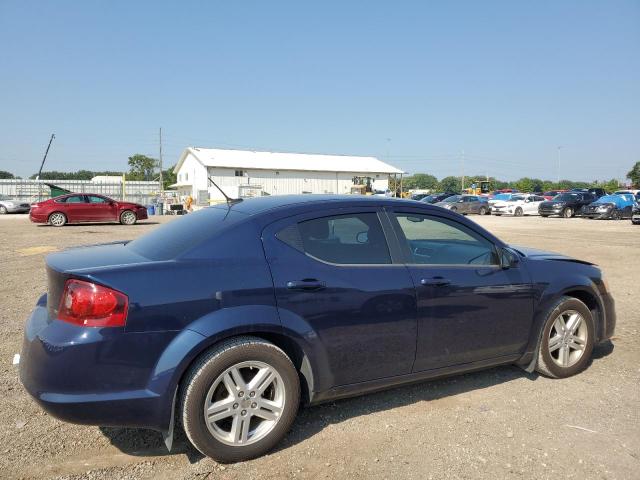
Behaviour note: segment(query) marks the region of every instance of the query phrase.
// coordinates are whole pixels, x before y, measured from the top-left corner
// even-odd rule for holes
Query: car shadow
[[[39,228],[65,228],[74,227],[101,226],[109,226],[120,225],[127,228],[134,227],[149,225],[155,225],[160,224],[160,222],[154,221],[150,221],[142,220],[144,221],[139,221],[132,225],[123,225],[117,222],[98,222],[76,223],[69,223],[64,225],[64,227],[54,227],[48,224],[37,224],[36,226]]]
[[[434,401],[524,378],[533,381],[540,376],[536,373],[527,373],[517,366],[507,365],[435,380],[419,382],[366,395],[366,401],[361,397],[332,401],[311,407],[301,408],[291,429],[285,438],[272,453],[284,450],[315,435],[331,425],[339,424],[350,419],[393,409],[417,403]],[[205,457],[190,444],[181,428],[176,428],[171,453],[166,450],[161,434],[155,431],[143,429],[108,427],[100,427],[101,431],[117,449],[129,455],[146,457],[185,454],[191,464]],[[603,358],[613,352],[614,347],[612,342],[606,342],[595,347],[591,361]],[[480,403],[476,406],[479,413],[487,410],[487,406]]]

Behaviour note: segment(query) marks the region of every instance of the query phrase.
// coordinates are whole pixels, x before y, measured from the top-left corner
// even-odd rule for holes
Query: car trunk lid
[[[94,275],[106,268],[110,269],[115,267],[150,262],[150,260],[126,248],[126,241],[112,243],[89,246],[74,247],[63,251],[48,255],[46,259],[46,266],[48,285],[47,305],[50,319],[57,318],[59,305],[66,281],[71,278],[77,278],[96,282]]]

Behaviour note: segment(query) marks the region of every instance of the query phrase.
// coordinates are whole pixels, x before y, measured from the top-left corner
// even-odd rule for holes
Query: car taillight
[[[58,319],[81,326],[96,327],[121,327],[125,325],[128,311],[128,297],[122,293],[115,290],[88,282],[74,279],[66,281],[59,307]]]

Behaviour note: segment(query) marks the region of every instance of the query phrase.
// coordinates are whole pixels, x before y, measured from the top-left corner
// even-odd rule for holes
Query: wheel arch
[[[296,368],[299,375],[303,402],[312,403],[318,379],[317,375],[322,369],[311,345],[303,335],[281,325],[273,306],[246,306],[216,311],[203,317],[178,333],[159,357],[149,378],[147,389],[163,397],[162,407],[158,414],[158,429],[165,430],[167,425],[171,425],[175,407],[174,400],[189,369],[203,354],[216,345],[231,338],[243,336],[256,337],[272,343],[285,352]],[[258,324],[249,320],[261,317],[262,322]],[[241,310],[233,315],[232,310]],[[230,321],[235,316],[235,321]]]
[[[552,292],[543,292],[542,299],[538,304],[534,312],[531,333],[528,345],[521,359],[517,364],[522,367],[528,372],[533,372],[535,368],[537,359],[537,353],[542,336],[542,332],[550,307],[563,297],[568,297],[575,298],[583,302],[591,312],[595,323],[596,339],[596,344],[604,335],[605,328],[604,319],[604,305],[595,287],[587,284],[575,284]]]

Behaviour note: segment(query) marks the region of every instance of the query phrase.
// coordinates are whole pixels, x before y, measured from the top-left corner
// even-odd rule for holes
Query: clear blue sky
[[[466,151],[466,174],[486,173],[511,180],[525,175],[555,179],[557,146],[561,144],[561,177],[580,180],[622,177],[640,157],[640,3],[636,0],[375,2],[183,1],[177,2],[0,0],[0,168],[23,176],[36,173],[50,133],[57,133],[45,170],[127,170],[127,156],[137,152],[157,156],[158,126],[165,131],[165,163],[174,164],[183,148],[190,145],[304,152],[374,155],[408,171],[432,173],[439,177],[461,174],[460,152]]]

